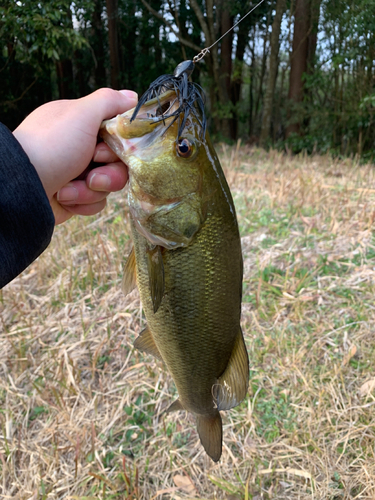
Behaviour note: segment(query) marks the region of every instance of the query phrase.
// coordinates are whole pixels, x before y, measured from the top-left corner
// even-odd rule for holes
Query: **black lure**
[[[162,75],[152,82],[146,92],[141,96],[130,120],[130,122],[135,119],[142,105],[153,98],[157,98],[163,93],[169,90],[174,90],[177,96],[179,103],[179,107],[174,111],[168,114],[168,110],[163,111],[161,104],[157,115],[161,117],[158,121],[163,121],[167,118],[174,117],[166,130],[178,119],[179,120],[178,135],[176,142],[180,138],[190,113],[192,113],[198,121],[201,127],[201,139],[205,138],[206,126],[206,117],[204,108],[205,100],[204,90],[198,84],[187,81],[194,68],[194,62],[189,60],[180,63],[175,69],[173,75],[170,74]]]

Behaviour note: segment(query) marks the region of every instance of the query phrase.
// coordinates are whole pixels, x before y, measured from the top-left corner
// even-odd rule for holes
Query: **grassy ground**
[[[120,289],[123,263],[130,247],[128,218],[124,192],[112,197],[106,210],[99,217],[75,219],[57,229],[50,249],[19,278],[3,289],[0,304],[0,497],[6,499],[172,499],[187,498],[212,499],[375,499],[375,376],[374,305],[375,285],[375,179],[373,166],[361,167],[351,161],[337,162],[325,157],[289,157],[256,149],[218,147],[238,209],[245,263],[243,325],[251,363],[250,395],[239,407],[224,414],[224,449],[220,464],[213,464],[200,447],[193,419],[184,412],[162,415],[176,394],[173,382],[161,363],[134,351],[132,344],[144,323],[137,291],[124,299]]]

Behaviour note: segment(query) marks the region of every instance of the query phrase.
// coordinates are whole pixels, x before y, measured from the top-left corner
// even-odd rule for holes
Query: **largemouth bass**
[[[194,110],[181,109],[181,96],[178,88],[161,88],[161,94],[145,103],[138,109],[136,118],[131,122],[134,109],[103,123],[101,133],[104,140],[129,168],[129,204],[134,248],[126,262],[123,289],[127,294],[138,284],[147,322],[147,326],[135,341],[135,347],[164,361],[177,387],[179,397],[168,410],[187,410],[195,415],[199,437],[206,452],[215,461],[219,460],[222,450],[222,423],[219,411],[235,407],[244,399],[248,386],[249,370],[248,357],[240,324],[243,266],[239,233],[233,200],[219,161],[205,129],[201,107],[194,105]]]

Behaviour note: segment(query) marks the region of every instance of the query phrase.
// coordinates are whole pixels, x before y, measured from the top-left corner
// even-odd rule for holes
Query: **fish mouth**
[[[103,121],[100,128],[99,134],[112,150],[122,159],[126,162],[126,157],[147,148],[151,145],[156,143],[156,140],[165,133],[175,120],[174,114],[178,107],[178,97],[174,90],[170,90],[146,102],[139,110],[135,119],[131,119],[136,108],[132,108],[126,112],[111,119]]]

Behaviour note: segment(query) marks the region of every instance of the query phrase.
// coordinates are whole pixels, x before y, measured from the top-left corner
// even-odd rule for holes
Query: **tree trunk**
[[[307,71],[309,74],[313,74],[314,70],[315,59],[317,43],[318,28],[320,11],[320,7],[322,0],[311,0],[310,17],[310,24],[308,36],[308,41],[307,64]]]
[[[202,11],[199,6],[197,0],[190,0],[190,4],[198,20],[205,37],[204,47],[210,46],[216,41],[213,4],[213,0],[206,0],[207,24]],[[219,107],[223,108],[227,105],[229,97],[226,95],[225,86],[220,82],[222,81],[220,73],[219,55],[217,45],[214,45],[211,49],[209,54],[206,56],[207,66],[212,72],[210,76],[212,76],[217,89]],[[224,137],[230,137],[229,123],[228,120],[222,120],[219,127],[220,131]],[[208,61],[209,57],[212,60],[210,65]],[[216,126],[218,122],[217,116],[215,119]],[[218,130],[217,125],[215,130]]]
[[[71,99],[76,97],[74,90],[75,84],[74,86],[73,63],[73,53],[72,56],[61,59],[56,62],[57,80],[59,91],[59,95],[60,99]],[[68,20],[68,27],[73,29],[72,13],[70,9],[65,12]]]
[[[309,18],[310,6],[311,0],[297,0],[296,4],[295,15],[293,43],[291,61],[289,92],[288,98],[294,104],[302,103],[304,91],[303,75],[307,69],[308,45]],[[293,133],[299,133],[300,129],[300,122],[291,114],[289,124],[286,131],[287,138]]]
[[[227,36],[224,37],[221,43],[221,51],[220,84],[222,88],[222,94],[224,101],[221,103],[224,109],[224,115],[222,121],[222,132],[224,136],[235,140],[235,130],[233,130],[233,126],[231,103],[230,95],[231,95],[232,58],[232,52],[233,36],[231,31]],[[225,1],[221,15],[221,34],[225,33],[233,26],[233,16],[230,15],[229,7]]]
[[[132,89],[142,89],[145,83],[151,83],[151,81],[145,82],[140,82],[140,76],[139,65],[137,65],[138,54],[137,53],[137,43],[143,45],[143,41],[137,31],[143,31],[140,27],[140,21],[136,14],[137,4],[136,0],[126,1],[126,10],[122,10],[121,29],[121,33],[120,37],[121,43],[121,53],[124,63],[123,71],[124,79],[122,83],[125,88]]]
[[[238,102],[240,101],[242,84],[243,82],[243,74],[244,64],[243,62],[246,48],[249,42],[249,39],[252,21],[249,16],[238,26],[237,39],[237,44],[234,63],[232,71],[231,94],[230,94],[233,106],[233,117],[231,121],[231,126],[232,138],[236,141],[238,133],[238,123],[239,119],[238,106]],[[248,4],[246,3],[243,8],[243,11],[240,13],[241,17],[248,11]]]
[[[254,108],[254,97],[253,92],[256,66],[255,55],[255,47],[256,31],[256,27],[254,24],[253,31],[253,39],[250,45],[251,57],[251,64],[249,69],[250,73],[249,94],[249,135],[251,141],[252,139],[254,128],[253,112]]]
[[[215,83],[217,87],[219,107],[223,110],[228,106],[229,98],[221,73],[220,68],[219,58],[218,45],[214,45],[210,51],[212,59],[212,64],[214,75]],[[216,39],[213,5],[213,0],[206,0],[206,4],[208,25],[208,29],[210,34],[209,43],[210,45],[214,43]],[[229,138],[230,136],[230,126],[229,119],[220,119],[220,132],[224,137]]]
[[[270,43],[271,47],[269,66],[269,70],[267,86],[264,99],[263,108],[263,115],[260,139],[260,145],[263,146],[268,138],[270,133],[273,104],[275,86],[278,67],[279,41],[282,17],[286,6],[286,0],[277,0],[276,5],[276,12],[272,27],[272,31]]]
[[[311,0],[310,16],[309,25],[308,35],[307,62],[307,66],[306,71],[307,75],[313,75],[314,71],[317,42],[317,38],[321,0]],[[314,100],[314,90],[310,87],[304,89],[304,95],[303,99],[311,105]],[[310,122],[310,116],[305,116],[303,123],[304,130],[308,129]]]
[[[283,127],[283,122],[280,111],[281,107],[281,103],[283,98],[284,88],[284,84],[287,67],[283,65],[281,72],[280,84],[280,88],[278,97],[275,108],[275,117],[273,131],[273,142],[276,142],[277,139],[282,137],[285,135],[282,133]]]
[[[95,56],[95,69],[94,73],[95,83],[95,87],[98,88],[103,87],[107,85],[107,77],[105,67],[105,53],[103,40],[104,36],[104,33],[102,17],[103,5],[102,0],[96,0],[94,4],[94,9],[92,17],[92,46]]]
[[[120,64],[119,47],[118,24],[118,0],[106,0],[108,23],[109,50],[110,52],[110,77],[111,87],[115,89],[120,89]]]
[[[75,97],[73,87],[73,67],[71,59],[64,59],[56,62],[57,79],[58,83],[59,93],[59,99],[71,99]]]
[[[257,126],[260,102],[263,92],[263,85],[266,68],[266,65],[268,53],[267,43],[268,39],[268,30],[270,22],[271,16],[272,8],[271,8],[267,17],[267,22],[266,27],[264,32],[263,49],[261,69],[258,88],[258,92],[255,107],[255,116],[254,121]]]

